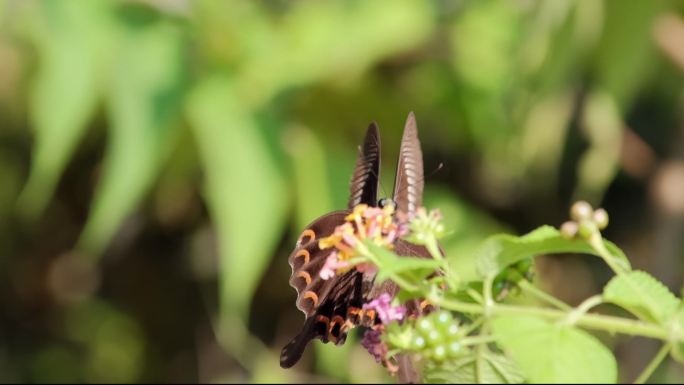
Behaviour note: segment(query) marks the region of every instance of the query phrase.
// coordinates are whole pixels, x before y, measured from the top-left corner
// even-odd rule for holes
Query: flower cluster
[[[382,362],[390,369],[391,365],[387,362],[388,346],[382,339],[382,335],[385,331],[385,325],[395,321],[402,321],[405,317],[407,309],[403,306],[392,306],[392,297],[387,293],[383,293],[375,299],[363,305],[363,310],[374,310],[382,323],[374,325],[371,329],[366,331],[361,343],[363,347],[367,349],[370,354],[375,358],[376,362]]]
[[[322,279],[329,279],[339,273],[348,271],[352,266],[349,261],[359,254],[358,248],[365,240],[369,240],[378,245],[392,250],[395,241],[409,232],[406,223],[395,216],[394,208],[391,204],[382,208],[372,207],[365,204],[355,206],[352,212],[345,219],[345,223],[336,227],[334,232],[328,237],[320,239],[319,244],[320,249],[334,248],[319,273]],[[364,271],[373,270],[374,266],[360,264],[355,267],[359,270]]]
[[[406,308],[403,306],[391,306],[392,297],[387,293],[383,293],[375,299],[363,305],[363,310],[368,310],[370,309],[375,310],[379,318],[383,324],[387,324],[393,321],[402,321],[406,313]]]
[[[445,234],[445,228],[442,222],[442,216],[440,210],[432,210],[428,213],[425,208],[421,207],[416,212],[415,216],[410,221],[410,230],[409,235],[406,239],[410,242],[419,245],[425,245],[431,240],[436,240],[442,238]]]
[[[609,220],[607,212],[601,208],[595,210],[587,201],[578,201],[571,206],[570,215],[572,219],[562,224],[560,231],[562,236],[567,239],[572,239],[578,236],[587,239],[603,230],[607,227]]]

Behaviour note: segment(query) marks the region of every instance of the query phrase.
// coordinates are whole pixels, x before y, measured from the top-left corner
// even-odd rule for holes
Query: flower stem
[[[615,273],[617,276],[626,272],[625,268],[617,263],[617,258],[611,253],[607,249],[604,244],[603,239],[600,233],[596,232],[590,236],[588,240],[587,240],[589,244],[609,266]]]
[[[464,338],[461,342],[463,346],[479,345],[484,344],[492,343],[496,342],[496,338],[492,336],[488,335],[484,335],[486,336],[480,336]]]
[[[590,309],[603,303],[603,297],[600,295],[595,295],[583,301],[576,309],[571,311],[568,315],[566,322],[570,325],[574,325],[581,316],[587,313]]]
[[[520,280],[518,283],[519,287],[525,292],[562,310],[568,311],[572,309],[571,306],[552,296],[541,290],[527,280]]]
[[[669,330],[662,326],[647,322],[611,316],[592,314],[581,314],[574,324],[585,328],[629,335],[635,335],[653,338],[667,341],[672,340],[684,341],[684,333],[672,335]],[[489,316],[504,315],[529,315],[541,317],[550,320],[561,320],[567,318],[567,312],[554,309],[538,308],[534,307],[500,304],[490,305],[487,310],[480,305],[445,299],[431,295],[430,301],[438,306],[454,311],[472,314],[485,314],[485,311]]]
[[[667,355],[672,347],[670,343],[665,343],[661,348],[654,358],[634,382],[636,384],[642,384],[646,382],[657,368],[661,364],[663,360]]]

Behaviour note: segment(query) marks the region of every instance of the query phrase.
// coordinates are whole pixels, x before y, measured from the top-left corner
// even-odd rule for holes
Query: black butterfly
[[[363,305],[384,292],[394,296],[398,290],[395,284],[388,281],[378,285],[374,283],[375,275],[354,270],[327,280],[320,279],[319,273],[332,249],[320,250],[318,240],[331,234],[337,226],[343,224],[351,209],[359,204],[382,207],[387,204],[394,204],[397,212],[402,212],[410,216],[421,206],[424,186],[422,154],[414,114],[410,112],[404,128],[395,180],[393,198],[377,199],[380,167],[380,139],[377,125],[373,122],[368,128],[363,145],[358,156],[350,187],[350,196],[347,209],[324,214],[305,228],[288,260],[292,269],[290,283],[298,292],[296,305],[307,317],[300,333],[282,349],[280,360],[281,367],[288,368],[294,365],[301,357],[308,342],[316,337],[326,343],[330,341],[336,344],[344,343],[348,331],[358,325],[370,326],[375,321],[360,311]],[[395,252],[400,255],[430,258],[426,248],[400,240],[395,244]]]

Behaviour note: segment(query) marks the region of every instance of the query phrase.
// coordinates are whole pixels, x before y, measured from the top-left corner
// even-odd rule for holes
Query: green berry
[[[593,208],[588,202],[584,201],[577,201],[571,208],[570,215],[573,220],[580,222],[583,220],[590,219],[593,213]]]
[[[426,341],[424,337],[417,335],[412,338],[411,343],[411,349],[416,350],[420,350],[424,349],[426,345]]]
[[[447,356],[447,348],[443,345],[439,345],[435,347],[434,347],[432,351],[432,359],[437,362],[441,362],[445,360]]]
[[[463,354],[462,347],[460,343],[458,342],[451,342],[448,346],[447,353],[450,358],[456,358]]]
[[[432,321],[428,318],[422,318],[417,322],[416,326],[417,330],[425,337],[433,330],[434,330],[434,325]]]
[[[434,329],[427,334],[426,339],[429,346],[435,346],[442,342],[443,340],[443,335],[438,330]]]
[[[457,323],[452,323],[448,328],[446,332],[446,336],[451,339],[458,337],[459,331],[460,329]]]
[[[444,329],[448,328],[449,325],[453,322],[453,318],[450,312],[446,311],[441,311],[437,313],[436,313],[434,317],[434,321],[437,327]]]

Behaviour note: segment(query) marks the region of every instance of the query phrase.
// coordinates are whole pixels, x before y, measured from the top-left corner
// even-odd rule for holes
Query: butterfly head
[[[397,206],[397,202],[392,199],[388,198],[383,198],[378,201],[378,207],[383,208],[387,206],[392,206],[396,211]]]

